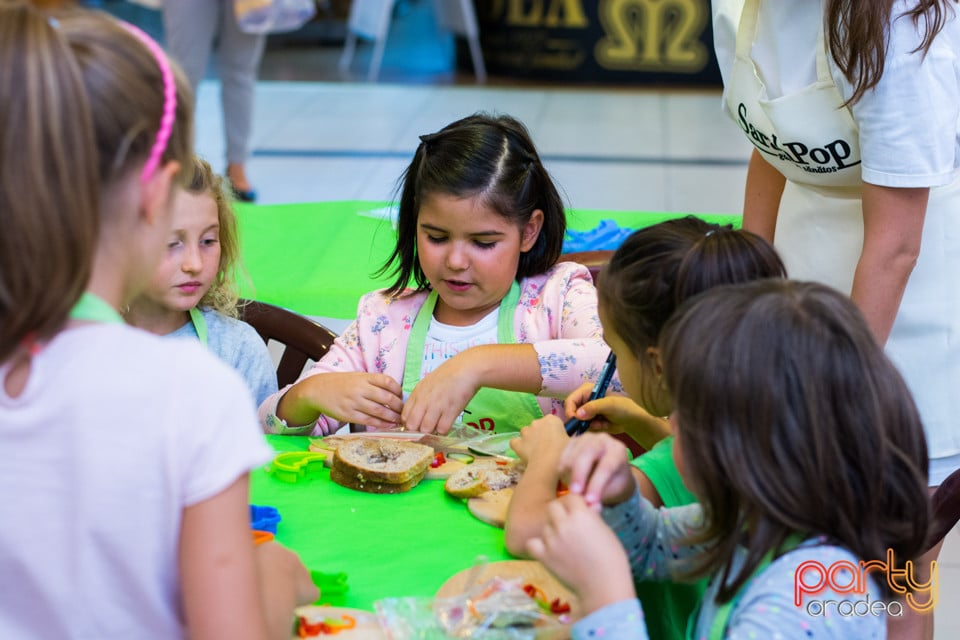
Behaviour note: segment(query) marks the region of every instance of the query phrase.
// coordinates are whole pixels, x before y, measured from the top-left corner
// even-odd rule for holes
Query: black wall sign
[[[481,44],[487,69],[493,74],[535,79],[607,84],[659,84],[720,87],[721,79],[714,55],[709,0],[474,0],[481,36]],[[461,64],[469,69],[469,55],[459,55]]]

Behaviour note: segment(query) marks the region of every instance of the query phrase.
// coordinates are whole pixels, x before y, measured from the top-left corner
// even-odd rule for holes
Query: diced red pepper
[[[356,620],[351,616],[344,614],[341,620],[337,620],[329,618],[317,623],[309,623],[304,616],[298,617],[298,623],[297,634],[299,638],[306,638],[315,637],[321,635],[333,635],[345,630],[351,629],[356,626]]]
[[[430,465],[432,468],[436,468],[446,463],[446,459],[442,451],[436,453],[433,460]]]
[[[299,638],[304,638],[315,637],[324,631],[322,629],[324,625],[324,622],[316,623],[309,623],[304,616],[299,616],[298,621],[297,634]]]
[[[569,604],[570,603],[562,602],[559,598],[555,598],[550,604],[550,612],[556,614],[561,614],[570,612],[571,608]]]
[[[540,608],[551,613],[556,614],[568,613],[571,609],[570,605],[556,598],[551,602],[543,591],[532,583],[526,583],[522,588],[527,595],[534,599]]]
[[[548,601],[543,591],[531,583],[526,583],[523,587],[524,592],[540,604],[547,604]]]

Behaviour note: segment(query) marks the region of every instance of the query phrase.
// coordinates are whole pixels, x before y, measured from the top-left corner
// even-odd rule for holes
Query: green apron
[[[94,322],[105,323],[124,323],[123,319],[118,312],[111,305],[101,298],[90,292],[84,292],[72,309],[69,314],[70,319]]]
[[[728,622],[734,608],[749,584],[769,566],[774,559],[773,550],[769,550],[765,555],[748,580],[747,579],[730,601],[719,606],[706,638],[710,640],[724,640]],[[795,533],[787,537],[783,545],[781,555],[793,550],[806,538],[802,535]],[[701,605],[698,605],[688,621],[686,636],[688,640],[694,640],[695,627],[700,613]]]
[[[122,316],[111,306],[101,298],[89,292],[84,292],[69,314],[70,319],[107,323],[123,323]],[[199,309],[193,308],[189,309],[190,318],[202,345],[207,346],[208,340],[208,333],[206,320]]]
[[[478,390],[465,409],[463,419],[467,425],[481,432],[499,433],[517,431],[543,415],[535,396],[531,393],[507,391],[483,387]],[[438,297],[437,291],[431,291],[413,323],[407,347],[402,389],[406,398],[420,380],[426,336]],[[497,324],[498,344],[516,344],[513,322],[520,291],[518,283],[514,282],[499,307]]]
[[[189,310],[190,319],[199,338],[201,344],[206,348],[208,344],[208,332],[206,320],[202,313],[198,308],[194,307]]]

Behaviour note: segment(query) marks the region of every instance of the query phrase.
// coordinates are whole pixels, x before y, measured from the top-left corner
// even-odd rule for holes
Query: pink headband
[[[173,74],[166,55],[158,44],[150,36],[134,25],[124,22],[124,27],[139,39],[150,51],[156,60],[162,76],[164,93],[164,104],[160,127],[146,163],[143,168],[141,175],[141,182],[145,182],[151,178],[159,165],[172,132],[174,122],[177,103],[176,87]]]

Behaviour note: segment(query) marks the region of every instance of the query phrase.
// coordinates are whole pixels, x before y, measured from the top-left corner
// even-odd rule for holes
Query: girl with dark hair
[[[908,388],[873,336],[863,316],[849,298],[824,285],[771,279],[747,284],[714,288],[684,303],[664,328],[659,345],[665,386],[675,408],[669,419],[676,438],[673,450],[676,464],[700,504],[657,510],[640,496],[623,445],[608,435],[588,433],[569,442],[558,464],[571,493],[551,503],[542,536],[529,541],[528,549],[577,594],[587,615],[574,626],[573,638],[644,638],[632,581],[711,577],[698,612],[690,619],[690,637],[849,638],[886,637],[886,617],[911,606],[932,607],[936,600],[935,584],[912,584],[904,602],[887,579],[925,548],[930,517],[926,492],[928,460],[922,424]],[[644,354],[636,354],[608,323],[607,336],[619,360],[639,367]],[[632,397],[638,393],[639,379],[621,368],[624,387]],[[860,563],[873,561],[876,570],[867,571]]]
[[[0,247],[0,449],[7,455],[0,472],[5,518],[22,526],[0,526],[0,638],[142,638],[146,639],[289,638],[294,607],[317,598],[308,573],[294,554],[271,542],[254,547],[249,526],[248,473],[273,455],[258,429],[252,400],[238,375],[195,344],[173,344],[124,324],[118,312],[142,290],[160,260],[171,226],[173,192],[189,177],[193,121],[189,88],[158,45],[142,32],[100,13],[77,10],[50,18],[24,0],[0,0]]]
[[[562,397],[596,375],[606,355],[597,314],[596,292],[586,267],[558,261],[566,227],[563,203],[524,126],[512,117],[477,114],[450,124],[438,132],[424,136],[404,176],[400,195],[397,243],[383,270],[396,275],[391,287],[362,297],[357,317],[321,361],[300,380],[266,401],[260,408],[268,433],[327,434],[348,422],[379,429],[401,426],[424,432],[447,433],[462,413],[464,423],[484,431],[513,431],[546,414],[562,414]]]
[[[715,286],[759,279],[785,277],[783,265],[772,246],[757,235],[727,226],[722,227],[691,216],[663,222],[634,232],[614,254],[599,276],[598,290],[607,341],[614,335],[624,337],[635,357],[618,364],[623,374],[637,380],[635,393],[630,396],[614,394],[586,403],[592,386],[588,383],[566,398],[566,413],[591,422],[591,429],[626,434],[649,450],[633,461],[641,494],[656,506],[676,507],[694,502],[695,498],[686,488],[673,461],[671,432],[664,416],[671,412],[671,400],[663,387],[657,340],[661,329],[676,307],[692,296]],[[542,533],[548,504],[555,496],[559,474],[557,462],[569,439],[558,418],[547,417],[523,429],[519,438],[510,443],[528,466],[511,500],[505,530],[505,543],[512,553],[524,556],[528,540]],[[658,609],[658,615],[647,620],[649,634],[656,639],[682,638],[685,624],[703,590],[700,585],[642,584],[637,588],[644,607]]]

